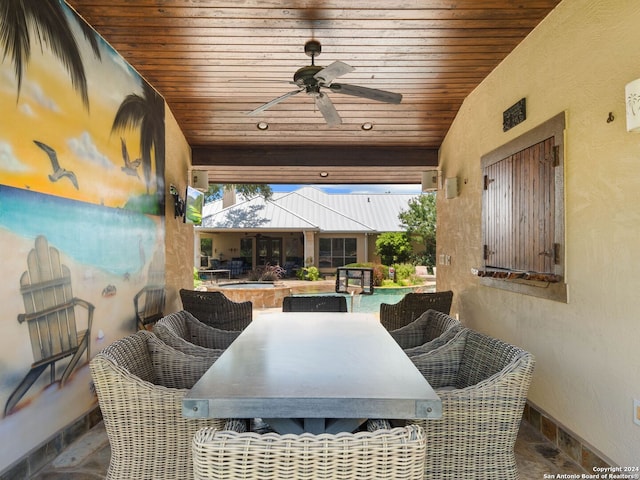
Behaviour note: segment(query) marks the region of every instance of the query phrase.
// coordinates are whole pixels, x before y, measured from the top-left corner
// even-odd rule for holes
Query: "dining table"
[[[190,418],[235,418],[246,419],[261,418],[279,433],[335,433],[355,430],[368,419],[436,419],[442,416],[442,406],[440,398],[373,313],[285,312],[260,315],[242,332],[183,398],[183,416]]]

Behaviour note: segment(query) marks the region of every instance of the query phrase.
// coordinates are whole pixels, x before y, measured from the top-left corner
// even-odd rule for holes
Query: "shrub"
[[[409,280],[411,276],[415,273],[415,268],[412,264],[406,263],[402,263],[398,264],[394,264],[393,266],[395,269],[395,279],[397,283],[402,283],[407,280]]]
[[[316,281],[320,279],[320,273],[317,267],[313,266],[305,267],[297,271],[297,277],[302,280]]]
[[[431,253],[425,251],[413,254],[410,259],[411,263],[415,265],[423,265],[432,267],[435,266],[435,251],[431,252]]]
[[[285,269],[277,265],[270,265],[268,264],[263,267],[257,268],[248,272],[247,277],[249,281],[275,281],[281,279],[285,274]]]
[[[200,278],[198,270],[195,266],[194,268],[194,272],[193,277],[194,288],[197,288],[201,286],[203,282],[202,281]]]

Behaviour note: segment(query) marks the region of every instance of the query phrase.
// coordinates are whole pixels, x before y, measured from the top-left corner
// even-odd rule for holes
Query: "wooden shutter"
[[[555,179],[556,151],[554,147],[554,139],[551,137],[484,167],[483,171],[484,177],[484,248],[485,266],[509,270],[548,273],[553,273],[556,250],[554,243],[555,233]]]

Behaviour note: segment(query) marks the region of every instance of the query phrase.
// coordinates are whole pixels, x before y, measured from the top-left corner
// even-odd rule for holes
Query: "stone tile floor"
[[[96,480],[105,479],[110,455],[110,449],[104,426],[100,423],[63,452],[40,472],[28,480]],[[523,421],[516,444],[516,457],[521,480],[541,480],[545,478],[545,474],[554,475],[558,478],[558,474],[585,474],[584,470],[547,440],[528,423]]]

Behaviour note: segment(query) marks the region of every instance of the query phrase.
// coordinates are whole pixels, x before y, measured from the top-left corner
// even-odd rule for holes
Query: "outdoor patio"
[[[38,474],[34,476],[29,480],[96,480],[105,478],[109,462],[110,450],[107,436],[102,422],[66,450]],[[550,474],[558,475],[563,474],[575,474],[580,475],[586,472],[527,423],[522,423],[516,445],[516,458],[521,480],[539,480]]]
[[[30,480],[82,480],[105,479],[110,457],[110,447],[104,425],[101,421],[96,426],[73,443],[42,470],[30,478]],[[576,474],[581,475],[587,472],[538,431],[533,425],[526,420],[529,411],[526,407],[515,447],[516,458],[521,480],[539,480],[548,475]],[[287,286],[302,288],[310,283],[315,283],[314,289],[330,293],[332,281],[308,282],[293,280],[286,280]],[[281,308],[254,308],[254,317],[281,311]],[[251,425],[258,433],[265,424],[256,421]]]

